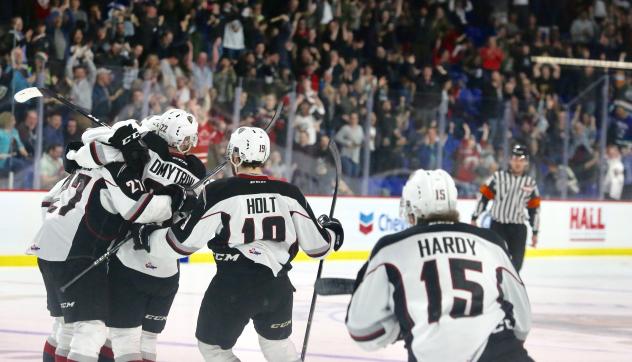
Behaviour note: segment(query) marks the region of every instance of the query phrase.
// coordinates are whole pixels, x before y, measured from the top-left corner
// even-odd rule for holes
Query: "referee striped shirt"
[[[505,223],[522,224],[528,219],[534,233],[537,233],[539,228],[540,196],[535,180],[531,176],[525,175],[517,176],[508,171],[502,170],[494,173],[480,188],[480,196],[478,200],[476,208],[472,216],[472,220],[476,220],[481,213],[485,210],[489,201],[494,200],[490,213],[493,220],[500,223]]]

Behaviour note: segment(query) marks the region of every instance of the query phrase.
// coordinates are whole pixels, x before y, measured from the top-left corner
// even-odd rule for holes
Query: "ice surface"
[[[523,275],[531,299],[534,321],[532,331],[525,345],[535,361],[629,361],[632,357],[632,258],[612,257],[584,257],[580,258],[546,258],[526,260]],[[42,346],[52,323],[45,306],[45,293],[39,272],[36,268],[0,268],[0,361],[41,361]],[[199,304],[215,269],[211,264],[183,265],[179,292],[176,298],[165,330],[159,338],[158,357],[159,361],[201,361],[194,334]],[[348,296],[322,297],[318,299],[308,352],[308,361],[406,361],[406,355],[401,342],[377,352],[367,353],[355,345],[348,336],[343,324]],[[309,262],[296,263],[290,275],[297,290],[294,305],[294,330],[292,338],[300,351],[302,342],[317,264]],[[235,347],[235,353],[244,361],[264,361],[258,347],[254,330],[250,323]],[[323,276],[354,277],[361,262],[326,261]]]

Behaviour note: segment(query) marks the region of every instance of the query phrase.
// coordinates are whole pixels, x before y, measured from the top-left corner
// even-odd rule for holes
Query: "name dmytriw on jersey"
[[[182,185],[191,185],[197,180],[185,169],[181,168],[174,164],[170,162],[165,162],[158,158],[156,158],[149,168],[149,171],[157,175],[169,180],[174,183]]]

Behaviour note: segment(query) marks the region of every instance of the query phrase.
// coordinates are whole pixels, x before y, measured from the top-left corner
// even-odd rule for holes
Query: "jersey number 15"
[[[452,290],[461,290],[471,292],[471,300],[469,313],[466,312],[467,300],[458,297],[454,297],[453,304],[450,314],[451,318],[472,317],[482,314],[483,310],[484,290],[482,286],[476,282],[466,279],[465,272],[467,270],[478,272],[482,272],[482,262],[457,258],[449,258],[449,266],[452,283]],[[425,285],[428,301],[428,306],[427,310],[429,323],[437,322],[440,319],[442,311],[442,290],[439,279],[439,273],[437,260],[430,260],[423,263],[421,278]]]

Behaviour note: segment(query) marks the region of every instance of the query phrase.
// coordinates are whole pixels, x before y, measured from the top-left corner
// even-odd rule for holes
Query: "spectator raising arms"
[[[341,128],[337,133],[334,140],[341,145],[341,160],[343,173],[352,177],[358,177],[360,174],[360,153],[364,138],[364,132],[362,126],[359,125],[359,117],[357,112],[352,112],[349,117],[349,123]]]
[[[475,186],[505,163],[505,144],[525,143],[531,154],[529,173],[543,184],[542,194],[559,194],[561,175],[575,174],[572,194],[581,197],[597,196],[605,152],[597,141],[603,120],[602,105],[611,106],[607,144],[619,145],[624,165],[628,165],[628,145],[632,144],[632,71],[612,71],[608,98],[603,101],[600,82],[605,72],[599,68],[573,68],[533,62],[533,56],[557,56],[630,62],[632,18],[625,1],[572,1],[549,1],[544,8],[536,1],[474,1],[352,0],[320,1],[108,1],[54,0],[36,2],[35,12],[24,6],[3,8],[5,19],[11,19],[0,32],[0,112],[12,109],[11,93],[44,80],[44,84],[109,124],[163,113],[170,107],[184,108],[201,120],[199,156],[210,155],[206,167],[212,167],[223,159],[221,137],[209,143],[207,135],[224,126],[228,132],[243,124],[260,126],[272,116],[278,102],[284,102],[286,110],[269,134],[273,147],[303,144],[314,146],[324,135],[341,141],[346,175],[358,176],[363,172],[362,144],[367,137],[369,173],[379,185],[388,174],[404,174],[417,167],[442,168],[455,176],[460,192],[470,194]],[[17,126],[27,152],[32,152],[34,124],[22,106],[15,107],[15,118],[25,123]],[[44,145],[69,142],[57,128],[46,126]],[[66,126],[71,115],[63,113],[59,130],[75,140],[74,125]],[[370,120],[369,135],[364,135],[363,126],[352,126],[353,118]],[[402,179],[399,187],[370,190],[381,194],[400,193]],[[78,134],[92,125],[78,117]],[[625,166],[624,185],[632,185],[632,173]],[[48,103],[43,111],[49,122],[53,103]],[[569,154],[569,164],[564,166],[564,150]],[[283,160],[289,169],[291,157]],[[570,148],[563,150],[566,137]],[[581,95],[573,104],[565,103]],[[308,178],[314,179],[315,166]]]

